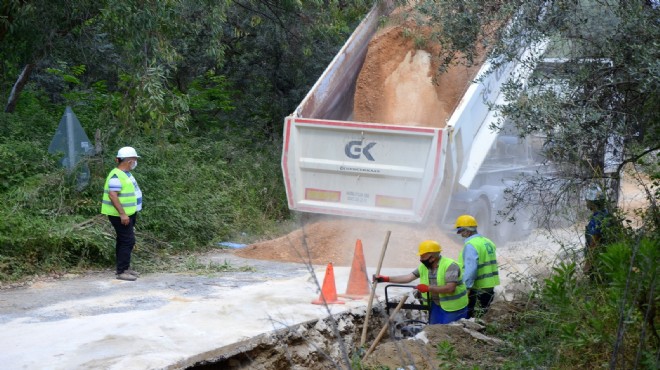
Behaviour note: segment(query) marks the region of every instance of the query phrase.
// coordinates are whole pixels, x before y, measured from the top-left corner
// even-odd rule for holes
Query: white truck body
[[[411,222],[421,222],[432,205],[443,176],[448,130],[418,127],[412,127],[289,117],[286,121],[283,163],[284,176],[290,208],[301,211]]]
[[[525,78],[530,72],[510,63],[487,75],[492,64],[484,62],[475,83],[471,84],[444,128],[437,128],[356,122],[351,121],[356,80],[365,58],[369,41],[376,31],[378,19],[390,11],[384,2],[372,10],[355,31],[292,115],[285,119],[282,166],[289,208],[298,211],[407,222],[422,222],[432,214],[435,222],[450,223],[457,213],[470,213],[492,225],[499,208],[503,207],[503,195],[506,181],[521,171],[530,171],[534,164],[528,142],[519,140],[516,135],[500,135],[489,127],[498,120],[487,104],[504,102],[500,89],[503,82],[514,73]],[[538,53],[542,50],[530,50],[526,53]]]

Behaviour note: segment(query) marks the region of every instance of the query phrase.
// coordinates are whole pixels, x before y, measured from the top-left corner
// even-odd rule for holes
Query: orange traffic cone
[[[317,300],[312,301],[313,304],[344,304],[345,302],[338,300],[337,297],[334,274],[332,263],[329,263],[327,267],[320,296]]]
[[[370,292],[369,281],[367,273],[365,260],[363,252],[363,248],[361,240],[357,239],[355,247],[355,251],[346,292],[346,293],[339,296],[352,299],[361,299],[369,296]]]

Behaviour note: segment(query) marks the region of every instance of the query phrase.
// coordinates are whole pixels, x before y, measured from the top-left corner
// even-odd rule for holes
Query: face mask
[[[421,263],[428,269],[432,268],[433,264],[433,262],[431,262],[431,257],[425,260],[420,260]]]
[[[138,160],[134,161],[133,162],[131,165],[130,169],[133,170],[137,167],[137,161]]]

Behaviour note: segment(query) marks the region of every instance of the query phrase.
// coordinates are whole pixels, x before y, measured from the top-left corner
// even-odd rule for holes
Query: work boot
[[[116,278],[120,280],[129,281],[134,281],[138,278],[137,277],[128,273],[128,271],[126,271],[124,272],[116,275]]]
[[[125,270],[124,272],[134,276],[137,277],[141,276],[140,275],[140,273],[131,269],[127,269],[129,270]]]

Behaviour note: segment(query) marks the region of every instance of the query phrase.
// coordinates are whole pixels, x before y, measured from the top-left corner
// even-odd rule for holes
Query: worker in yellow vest
[[[135,243],[135,235],[134,230],[137,214],[142,208],[142,193],[135,178],[130,172],[136,168],[138,155],[135,149],[131,147],[122,147],[118,152],[115,160],[118,166],[110,171],[105,182],[102,200],[101,213],[107,215],[116,232],[116,279],[134,282],[140,274],[130,268],[131,256]]]
[[[467,317],[467,311],[468,299],[465,285],[462,280],[461,267],[453,260],[440,254],[442,249],[437,241],[431,240],[425,240],[419,244],[418,249],[421,264],[409,274],[394,276],[374,275],[373,279],[378,282],[409,283],[419,278],[421,283],[415,287],[430,304],[429,324],[447,324]]]
[[[466,286],[469,291],[468,318],[482,315],[486,313],[494,298],[494,287],[500,284],[496,253],[496,246],[492,241],[478,233],[477,228],[477,221],[472,215],[462,215],[457,218],[455,225],[456,232],[464,238],[464,246],[459,256],[459,261],[464,273],[464,279]],[[476,312],[477,301],[480,307]]]

